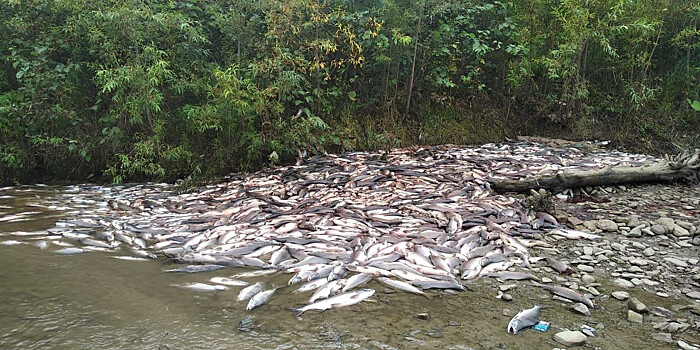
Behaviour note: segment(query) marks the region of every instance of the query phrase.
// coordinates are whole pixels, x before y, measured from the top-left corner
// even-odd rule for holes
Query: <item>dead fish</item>
[[[554,294],[567,299],[582,303],[590,308],[594,308],[594,304],[590,299],[579,293],[568,288],[559,286],[554,286],[544,285],[539,283],[533,282],[533,285],[549,291]]]
[[[223,291],[228,289],[227,287],[219,285],[211,285],[203,283],[191,283],[193,284],[182,285],[181,287],[197,291]]]
[[[257,270],[259,271],[254,271],[238,273],[232,276],[234,278],[245,278],[258,277],[275,273],[276,272],[278,272],[274,270]]]
[[[371,289],[363,289],[361,290],[353,291],[341,294],[304,306],[305,307],[291,309],[295,316],[299,317],[305,312],[311,310],[321,312],[329,309],[348,306],[356,304],[374,295],[375,291]]]
[[[600,239],[602,236],[577,230],[562,228],[561,229],[557,229],[550,231],[550,234],[554,234],[559,235],[565,237],[569,239],[579,239],[583,238],[587,239],[592,240]]]
[[[541,279],[529,273],[524,272],[506,271],[499,271],[497,272],[488,273],[483,276],[490,277],[499,279],[504,280],[526,280],[526,279],[538,281]]]
[[[556,218],[555,218],[551,215],[545,212],[537,212],[536,215],[537,218],[545,222],[548,222],[556,226],[560,225],[559,224]]]
[[[316,290],[321,287],[327,284],[328,281],[325,279],[316,279],[306,283],[300,287],[294,292],[297,293],[301,293],[313,290]]]
[[[415,280],[410,282],[411,284],[422,289],[448,289],[462,291],[468,290],[465,286],[454,280],[435,280],[429,281]]]
[[[379,277],[378,280],[383,283],[393,288],[412,293],[416,294],[425,295],[425,293],[414,286],[408,283],[392,279],[385,277]]]
[[[556,259],[549,257],[545,258],[550,267],[554,268],[556,270],[561,274],[565,275],[569,275],[573,273],[573,271],[569,266],[562,262]]]
[[[232,286],[248,286],[249,284],[250,283],[244,281],[225,277],[211,277],[210,282],[223,285]]]
[[[346,292],[355,288],[369,281],[373,278],[373,274],[361,273],[352,276],[348,278],[344,285],[342,289],[342,292]]]
[[[220,265],[206,264],[208,265],[189,265],[184,267],[172,269],[163,270],[163,272],[172,272],[193,273],[211,271],[218,270],[224,267]]]
[[[136,257],[130,256],[111,256],[110,258],[128,261],[149,261],[150,259]]]
[[[263,284],[260,282],[258,282],[253,285],[247,287],[243,289],[239,292],[238,299],[240,301],[246,300],[261,292],[263,289]]]
[[[68,255],[76,254],[86,252],[86,250],[84,249],[72,247],[68,247],[68,248],[61,249],[56,251],[55,252],[59,254]]]
[[[283,247],[273,253],[269,261],[269,264],[275,266],[291,257],[286,247]]]
[[[249,301],[246,308],[249,311],[267,302],[274,294],[276,290],[277,289],[270,289],[272,290],[262,291],[254,295]]]
[[[523,310],[514,316],[509,323],[507,328],[507,332],[511,334],[516,334],[522,330],[529,327],[533,326],[539,322],[539,314],[542,307],[537,305],[532,308]]]

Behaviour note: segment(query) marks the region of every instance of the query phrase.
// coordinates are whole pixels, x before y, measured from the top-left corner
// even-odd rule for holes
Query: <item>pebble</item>
[[[642,323],[643,321],[643,317],[642,315],[631,310],[628,310],[628,321],[636,323]]]
[[[579,264],[577,267],[578,270],[585,272],[594,272],[594,268],[588,265]]]
[[[580,345],[586,342],[588,338],[582,332],[578,331],[570,331],[566,330],[568,331],[563,331],[555,334],[553,338],[557,342],[566,346],[575,346]]]
[[[630,281],[620,278],[613,280],[613,282],[614,284],[621,287],[628,288],[632,288],[634,285]]]
[[[643,251],[643,254],[646,256],[653,256],[655,253],[654,249],[650,247]]]
[[[583,315],[590,316],[591,314],[588,307],[585,304],[581,303],[576,303],[573,307],[572,309]]]
[[[627,300],[629,297],[629,293],[622,291],[616,291],[612,293],[612,297],[619,300]]]
[[[663,217],[656,220],[656,224],[663,226],[666,230],[667,233],[672,233],[674,228],[675,223],[674,219],[665,217]]]
[[[690,232],[686,229],[677,224],[674,225],[673,235],[674,235],[678,237],[687,237],[691,236]]]
[[[541,282],[544,283],[549,283],[553,282],[552,279],[551,279],[547,277],[543,277],[542,279],[541,277]]]
[[[607,219],[603,219],[601,220],[600,220],[596,223],[598,228],[604,231],[610,232],[614,232],[618,230],[618,224],[611,220]]]
[[[662,292],[656,292],[655,295],[656,295],[663,298],[668,298],[670,295],[668,293]]]
[[[685,294],[687,295],[686,296],[692,299],[700,299],[700,292],[698,291],[693,291]]]
[[[626,249],[625,246],[619,243],[616,242],[611,244],[612,249],[623,252],[627,250]]]
[[[652,335],[652,338],[658,341],[670,343],[673,343],[673,341],[672,337],[670,333],[657,333]]]
[[[688,267],[687,263],[677,258],[671,257],[667,257],[663,259],[663,260],[672,264],[678,267],[682,267],[684,268]]]
[[[650,261],[645,259],[639,258],[634,258],[629,261],[630,264],[640,266],[645,266],[649,264],[650,262]]]
[[[429,314],[427,313],[418,313],[414,315],[415,318],[423,320],[429,320],[430,318]]]
[[[586,283],[584,284],[589,284],[595,282],[596,278],[593,276],[588,274],[584,274],[581,278],[582,282]]]
[[[637,299],[637,298],[633,297],[628,300],[628,309],[634,311],[638,313],[644,313],[648,312],[648,310],[647,306]]]
[[[653,233],[657,235],[662,235],[666,234],[667,231],[665,227],[661,225],[652,225],[650,229],[652,233]]]
[[[628,234],[629,237],[642,237],[642,230],[639,228],[636,227],[632,229]]]
[[[643,224],[638,215],[630,215],[627,221],[627,226],[632,227],[637,227]]]
[[[657,286],[661,283],[645,278],[643,279],[642,280],[643,284],[647,285],[648,286]]]
[[[505,293],[507,294],[502,294],[501,296],[501,300],[505,301],[509,302],[507,301],[512,301],[513,299],[513,297],[509,294]]]

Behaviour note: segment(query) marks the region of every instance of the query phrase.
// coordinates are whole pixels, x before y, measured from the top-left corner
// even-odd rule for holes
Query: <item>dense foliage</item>
[[[491,140],[521,132],[588,138],[606,138],[640,147],[655,148],[674,142],[697,143],[700,114],[692,108],[700,96],[700,4],[689,0],[594,0],[524,1],[346,0],[168,1],[0,0],[0,183],[25,182],[49,178],[81,180],[93,175],[113,180],[197,178],[292,159],[300,149],[315,152],[381,148],[420,143],[463,143]]]

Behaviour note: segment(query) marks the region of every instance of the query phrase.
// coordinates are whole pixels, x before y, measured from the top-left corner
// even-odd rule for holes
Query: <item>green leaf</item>
[[[700,112],[700,102],[699,100],[691,101],[689,98],[688,101],[691,107],[696,111]]]
[[[16,79],[21,79],[21,78],[25,73],[25,71],[23,70],[21,70],[17,72],[16,75]]]

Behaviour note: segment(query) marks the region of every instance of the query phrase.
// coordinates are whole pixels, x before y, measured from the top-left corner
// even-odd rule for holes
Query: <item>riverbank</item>
[[[523,176],[529,173],[555,172],[565,167],[641,164],[658,160],[653,157],[608,151],[591,153],[589,147],[570,144],[558,147],[525,143],[463,148],[447,147],[397,150],[387,154],[356,153],[311,159],[307,165],[284,167],[246,177],[232,177],[226,182],[178,196],[169,185],[97,186],[86,185],[61,188],[3,188],[2,242],[19,245],[1,249],[32,249],[37,259],[72,264],[83,261],[90,274],[103,273],[109,264],[149,264],[146,270],[168,290],[164,295],[181,295],[180,300],[206,300],[207,309],[223,305],[243,327],[241,331],[262,332],[267,336],[280,332],[300,346],[308,343],[291,335],[301,330],[310,337],[338,347],[415,348],[426,346],[539,348],[556,345],[551,336],[565,329],[576,330],[587,324],[586,346],[608,348],[674,347],[666,340],[698,343],[697,291],[698,211],[700,196],[697,186],[648,185],[582,189],[593,197],[562,197],[556,204],[556,224],[544,216],[530,217],[514,198],[492,194],[483,179],[494,176]],[[461,292],[426,290],[431,299],[406,293],[371,280],[366,286],[377,291],[374,297],[355,306],[327,311],[322,314],[305,313],[300,323],[286,307],[307,303],[309,295],[294,293],[296,286],[286,287],[292,273],[275,273],[246,279],[249,283],[260,282],[279,290],[272,300],[249,313],[243,313],[245,304],[234,300],[239,287],[207,295],[177,288],[191,282],[206,283],[213,277],[236,274],[243,268],[231,266],[263,263],[268,270],[283,269],[304,259],[295,255],[286,263],[270,266],[273,252],[299,250],[330,261],[311,267],[347,266],[346,278],[359,268],[378,267],[368,260],[383,256],[412,268],[422,265],[419,246],[431,249],[428,254],[450,261],[450,248],[490,269],[501,263],[505,272],[529,272],[543,284],[568,288],[596,305],[586,310],[566,298],[555,297],[528,281],[500,280],[487,275],[464,279],[467,269],[460,264],[454,277],[470,291]],[[180,248],[184,251],[167,251],[169,257],[190,262],[228,265],[216,271],[176,275],[159,272],[179,265],[165,267],[152,261],[122,262],[108,257],[136,254],[134,249],[158,253]],[[553,323],[548,334],[529,330],[514,336],[505,334],[505,326],[518,310],[531,307],[533,303],[546,305],[539,318]],[[563,238],[571,232],[559,232],[565,223],[578,232],[593,234],[591,241]],[[541,257],[551,257],[570,267],[572,274],[560,273]],[[633,307],[643,318],[629,313],[625,293],[646,305],[647,313],[635,302]],[[78,255],[58,256],[59,242],[81,250]],[[396,244],[411,242],[410,250],[398,246],[378,256],[382,244]],[[17,233],[43,217],[43,223],[34,234]],[[463,248],[474,232],[485,243]],[[472,251],[490,246],[488,263]],[[394,279],[412,282],[403,272],[388,270]],[[93,271],[87,266],[92,259],[104,259]],[[44,240],[46,251],[29,245]],[[526,251],[517,251],[517,242],[528,243]],[[457,214],[463,222],[450,233]],[[117,233],[131,237],[131,244],[119,239]],[[532,265],[528,268],[519,266],[527,259]],[[356,237],[364,257],[357,254]],[[431,279],[440,276],[418,271]],[[134,238],[143,239],[144,248]],[[95,297],[89,303],[101,304]]]

